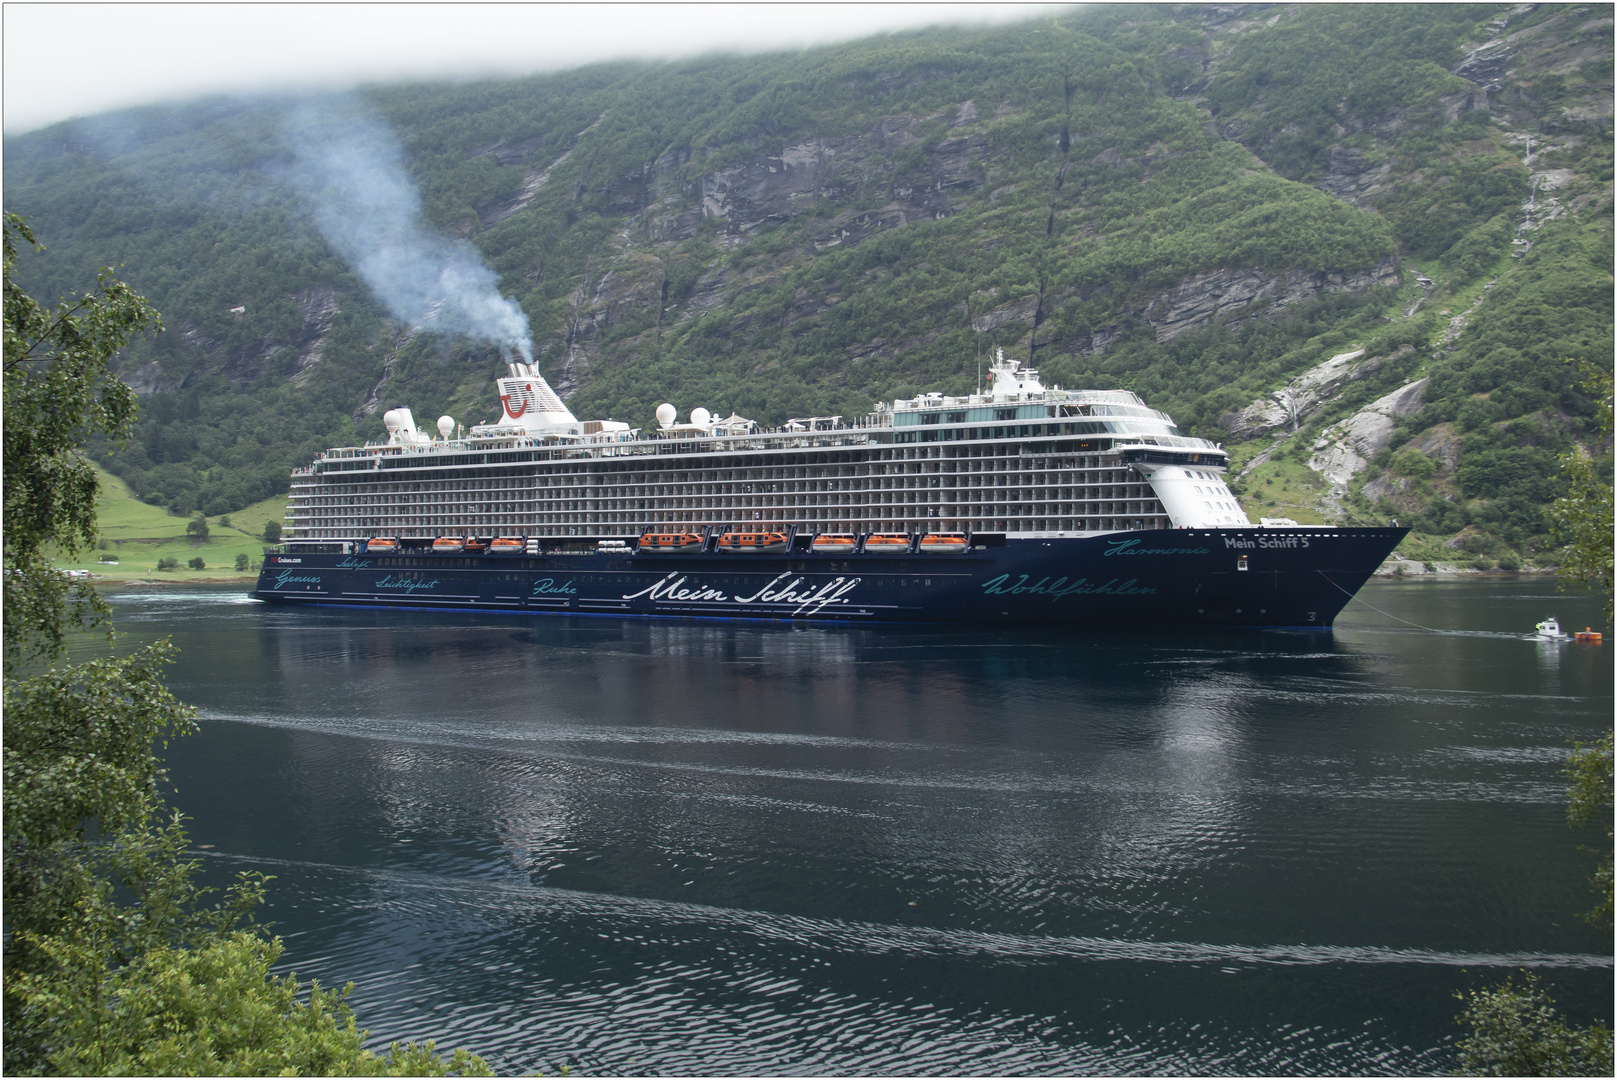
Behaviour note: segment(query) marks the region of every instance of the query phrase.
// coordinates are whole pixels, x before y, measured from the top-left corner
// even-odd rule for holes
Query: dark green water
[[[1547,612],[1581,628],[1597,607],[1536,580],[1372,584],[1362,597],[1391,615],[1448,632],[1422,632],[1353,603],[1333,634],[830,628],[271,608],[225,590],[118,594],[119,626],[134,642],[171,634],[183,651],[171,685],[203,714],[203,731],[171,751],[179,801],[220,880],[242,868],[274,873],[269,910],[299,977],[358,984],[353,1003],[376,1041],[429,1037],[482,1052],[503,1072],[738,1074],[1404,1073],[1452,1070],[1456,989],[1538,969],[1574,1020],[1612,1019],[1611,938],[1581,923],[1593,836],[1564,826],[1561,765],[1570,739],[1593,739],[1613,720],[1611,649],[1522,640]]]

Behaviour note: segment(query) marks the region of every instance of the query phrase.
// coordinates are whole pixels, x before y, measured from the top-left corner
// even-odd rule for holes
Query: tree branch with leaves
[[[44,250],[20,215],[7,212],[4,223],[4,515],[3,538],[4,586],[3,633],[7,661],[35,654],[49,659],[61,653],[65,628],[97,626],[108,619],[107,607],[91,585],[71,582],[49,564],[48,547],[74,554],[95,544],[95,500],[99,491],[94,468],[80,449],[93,434],[119,441],[128,438],[136,413],[135,393],[112,371],[111,359],[137,333],[162,331],[161,317],[146,300],[103,268],[95,291],[49,310],[30,297],[15,280],[22,244],[39,253]]]
[[[1569,541],[1558,575],[1563,582],[1601,591],[1607,623],[1613,618],[1613,487],[1610,477],[1601,475],[1602,460],[1609,466],[1610,440],[1613,430],[1613,375],[1585,361],[1580,363],[1584,390],[1596,399],[1600,416],[1601,452],[1599,459],[1580,446],[1562,456],[1562,474],[1569,492],[1553,504],[1549,510],[1558,532]]]
[[[395,1045],[382,1057],[366,1050],[343,991],[329,992],[270,974],[282,945],[252,923],[267,877],[242,873],[221,902],[209,904],[181,817],[163,800],[168,779],[160,755],[168,740],[195,730],[194,710],[175,699],[161,677],[175,650],[165,641],[113,657],[28,672],[24,664],[59,661],[70,630],[107,623],[108,607],[89,585],[71,584],[49,565],[49,550],[76,550],[95,541],[97,479],[80,446],[92,435],[126,438],[135,414],[136,398],[110,367],[112,359],[133,334],[161,329],[160,317],[142,298],[103,269],[95,292],[48,311],[14,282],[20,243],[42,250],[21,217],[6,214],[4,240],[4,651],[4,865],[4,1069],[8,1074],[209,1075],[489,1075],[484,1061],[461,1050],[443,1058],[430,1043]]]

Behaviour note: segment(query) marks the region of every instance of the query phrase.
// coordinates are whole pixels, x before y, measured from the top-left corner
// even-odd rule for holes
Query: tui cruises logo
[[[537,401],[534,389],[531,384],[500,379],[501,387],[507,392],[500,394],[500,399],[507,415],[513,419],[519,419]]]

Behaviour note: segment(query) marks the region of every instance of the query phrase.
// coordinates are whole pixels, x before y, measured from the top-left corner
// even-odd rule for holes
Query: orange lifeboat
[[[652,552],[664,553],[668,552],[699,551],[704,539],[698,534],[686,532],[668,532],[666,533],[646,533],[641,536],[638,543],[638,550],[643,553]]]
[[[492,540],[488,549],[491,554],[521,554],[524,550],[524,542],[521,538],[505,537],[500,537]]]
[[[1573,633],[1574,641],[1579,642],[1598,645],[1603,643],[1603,634],[1586,627],[1585,631]]]
[[[923,553],[955,553],[965,551],[967,546],[967,536],[963,533],[928,533],[921,538],[918,549]]]
[[[462,537],[440,537],[434,540],[432,549],[435,554],[461,554],[465,549],[465,543]]]
[[[398,541],[394,538],[373,538],[365,543],[365,553],[375,555],[394,554],[398,549]]]
[[[817,554],[851,554],[857,547],[857,538],[852,534],[820,534],[815,537],[812,543],[812,551]]]
[[[789,541],[787,534],[783,532],[768,531],[770,532],[728,532],[721,535],[717,542],[718,550],[724,552],[745,552],[756,553],[782,551],[787,548]]]
[[[908,552],[911,537],[906,533],[898,534],[872,534],[865,540],[864,551],[868,554],[903,554]]]

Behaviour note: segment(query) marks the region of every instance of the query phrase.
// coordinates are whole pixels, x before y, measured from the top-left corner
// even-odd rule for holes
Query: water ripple
[[[902,953],[914,956],[989,957],[1001,961],[1063,959],[1205,964],[1210,963],[1297,965],[1322,964],[1418,964],[1465,968],[1612,968],[1612,956],[1532,952],[1466,952],[1360,945],[1318,945],[1296,944],[1247,945],[1200,942],[1127,940],[1086,937],[1047,937],[819,919],[783,914],[567,890],[501,881],[465,881],[421,873],[355,868],[313,862],[244,857],[211,851],[194,853],[219,861],[351,875],[398,890],[401,898],[428,891],[486,913],[516,910],[502,901],[521,901],[522,915],[587,919],[643,931],[648,926],[692,925],[831,952]]]

